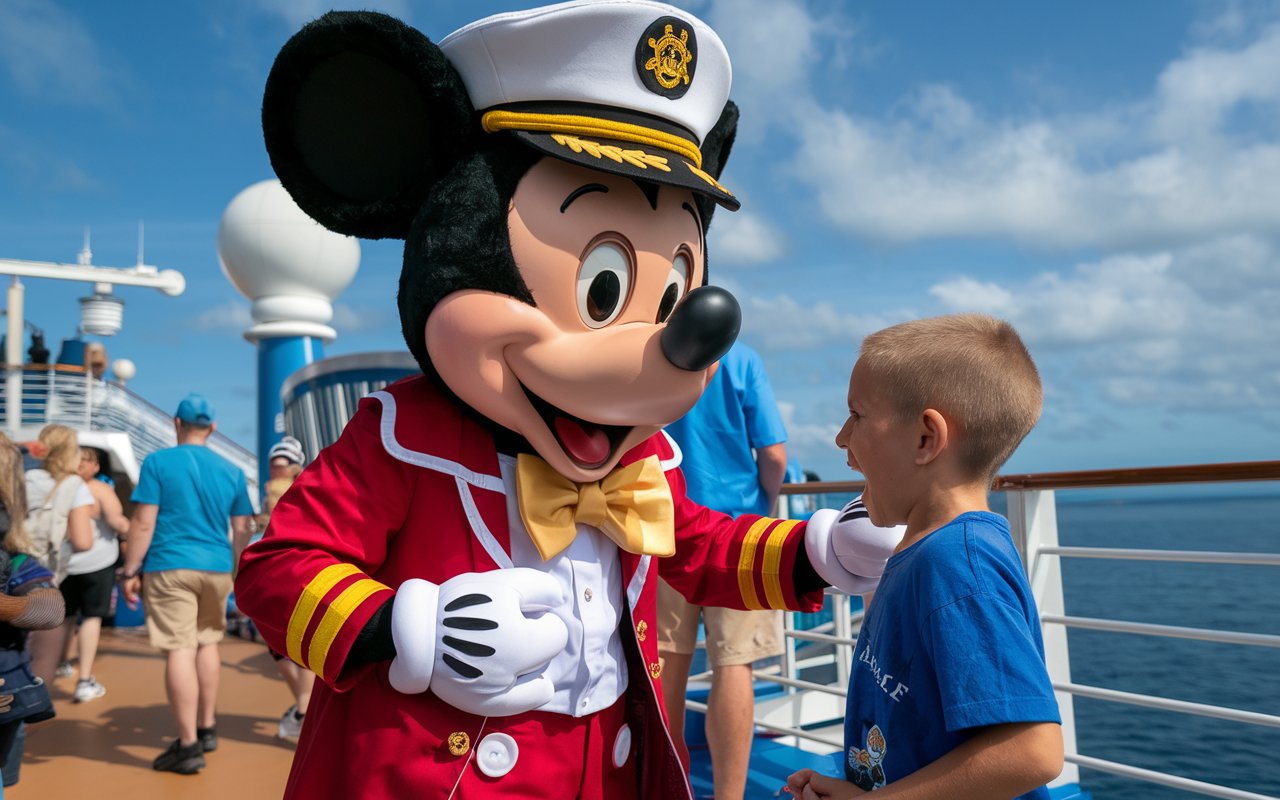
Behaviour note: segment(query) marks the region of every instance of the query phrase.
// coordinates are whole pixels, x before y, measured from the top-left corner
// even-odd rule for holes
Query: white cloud
[[[1280,409],[1274,400],[1280,393],[1280,289],[1280,251],[1263,240],[1230,238],[1183,250],[1144,255],[1119,255],[1080,265],[1065,273],[1043,272],[1016,286],[982,284],[965,276],[930,288],[944,312],[995,311],[1015,324],[1051,380],[1068,382],[1057,387],[1064,392],[1097,391],[1112,404],[1178,410],[1249,410],[1275,416]],[[1213,275],[1240,287],[1226,296],[1218,292]]]
[[[844,421],[843,419],[819,423],[804,422],[797,418],[796,407],[793,403],[780,401],[777,405],[788,435],[788,448],[807,452],[815,450],[835,449],[834,440]]]
[[[340,302],[334,304],[333,317],[330,324],[341,333],[350,333],[383,329],[394,330],[398,329],[398,317],[391,308],[356,307]]]
[[[717,215],[708,235],[708,248],[709,258],[713,267],[753,265],[776,260],[785,253],[785,237],[779,229],[758,214],[740,211]]]
[[[1153,122],[1154,132],[1165,140],[1173,143],[1190,141],[1214,146],[1216,138],[1222,134],[1226,116],[1238,106],[1253,104],[1273,104],[1280,100],[1280,25],[1270,25],[1255,40],[1238,50],[1210,47],[1197,48],[1183,58],[1168,65],[1159,77],[1156,93],[1157,107]]]
[[[814,351],[821,348],[834,347],[845,353],[853,353],[855,347],[867,334],[912,317],[911,312],[898,312],[863,314],[843,312],[831,303],[823,302],[805,306],[786,294],[775,297],[766,298],[754,297],[740,299],[743,305],[744,331],[760,344],[761,350],[767,352],[790,351]]]
[[[197,330],[233,330],[239,333],[251,328],[255,323],[252,317],[249,305],[242,301],[228,300],[222,304],[208,309],[196,315],[190,322],[190,326]]]
[[[737,135],[740,143],[757,143],[774,127],[791,129],[811,103],[807,89],[811,74],[822,60],[842,51],[855,33],[855,26],[846,18],[826,20],[799,0],[712,0],[709,8],[695,8],[694,12],[709,22],[725,44],[733,64],[733,82],[731,97],[743,111]]]
[[[13,178],[12,184],[41,192],[84,191],[101,188],[99,182],[73,161],[51,150],[44,145],[12,130],[0,125],[0,166],[7,170]]]
[[[978,281],[966,276],[941,284],[935,284],[928,292],[949,309],[957,311],[961,310],[988,314],[1000,317],[1007,317],[1015,311],[1014,297],[1010,291],[994,283]]]
[[[28,95],[78,105],[98,107],[115,107],[115,93],[109,85],[97,44],[88,30],[79,19],[48,0],[4,0],[0,5],[0,59],[18,89]]]
[[[820,212],[837,227],[868,240],[899,242],[948,237],[999,237],[1045,246],[1147,247],[1156,242],[1186,242],[1235,233],[1280,233],[1280,139],[1274,138],[1274,126],[1258,125],[1247,135],[1233,129],[1232,120],[1241,113],[1274,119],[1280,107],[1280,25],[1271,25],[1238,46],[1204,45],[1164,67],[1147,98],[1123,107],[1105,107],[1085,115],[994,118],[975,108],[951,86],[923,85],[896,105],[889,119],[866,119],[844,108],[823,108],[813,100],[789,173],[814,191]]]

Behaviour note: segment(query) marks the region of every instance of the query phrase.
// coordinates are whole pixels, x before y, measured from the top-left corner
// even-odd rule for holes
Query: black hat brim
[[[638,180],[687,189],[710,198],[730,211],[737,211],[741,205],[737,198],[710,175],[679,154],[657,147],[601,137],[589,138],[572,134],[511,130],[512,134],[521,142],[549,156],[572,163]]]

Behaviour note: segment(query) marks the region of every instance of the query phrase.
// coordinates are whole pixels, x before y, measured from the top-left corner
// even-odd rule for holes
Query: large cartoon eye
[[[687,292],[690,270],[689,257],[684,253],[679,253],[673,261],[672,268],[667,278],[663,291],[656,321],[660,323],[665,322],[670,316],[675,307]]]
[[[605,241],[593,248],[585,257],[579,270],[577,284],[577,300],[580,317],[591,328],[602,328],[614,321],[622,310],[630,289],[631,271],[629,254],[619,243]]]

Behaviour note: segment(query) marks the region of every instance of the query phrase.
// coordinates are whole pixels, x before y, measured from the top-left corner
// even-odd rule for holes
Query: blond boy
[[[988,510],[987,491],[993,476],[1039,419],[1043,394],[1036,367],[1012,326],[984,315],[965,314],[907,322],[867,337],[850,379],[847,420],[836,438],[851,467],[866,477],[865,506],[876,526],[906,525],[906,534],[886,566],[857,641],[845,723],[845,781],[804,770],[789,776],[787,789],[803,800],[853,798],[875,789],[880,799],[1048,798],[1044,784],[1060,773],[1064,757],[1059,713],[1045,668],[1038,613],[1006,520]]]

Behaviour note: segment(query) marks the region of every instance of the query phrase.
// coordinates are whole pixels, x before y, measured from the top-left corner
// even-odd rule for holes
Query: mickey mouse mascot
[[[856,593],[873,587],[896,535],[824,510],[805,523],[752,516],[728,518],[686,499],[678,451],[661,429],[693,406],[739,331],[739,307],[728,293],[706,284],[705,230],[717,205],[736,210],[739,202],[718,181],[736,129],[727,52],[712,29],[682,10],[646,0],[563,3],[479,20],[434,43],[395,19],[374,13],[330,13],[297,33],[282,49],[267,81],[263,114],[266,143],[277,175],[303,209],[331,230],[362,237],[406,239],[398,303],[405,339],[424,372],[365,398],[339,440],[320,454],[277,506],[264,539],[245,550],[235,585],[239,606],[256,620],[268,643],[320,676],[285,793],[296,798],[690,798],[686,773],[664,723],[654,622],[657,572],[697,604],[816,610],[828,583]]]

